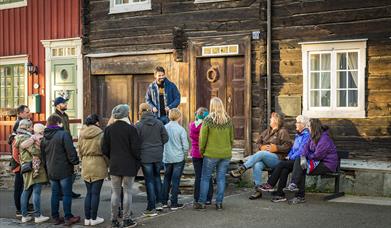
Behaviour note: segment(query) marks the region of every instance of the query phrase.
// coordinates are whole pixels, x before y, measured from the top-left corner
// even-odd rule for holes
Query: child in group
[[[202,124],[205,117],[208,116],[208,109],[204,107],[197,108],[195,115],[195,120],[189,124],[189,136],[191,141],[191,145],[190,156],[191,156],[195,174],[194,193],[194,202],[199,202],[200,187],[201,175],[202,171],[203,159],[200,153],[199,146],[199,137]],[[207,197],[206,205],[210,205],[212,200],[213,194],[213,184],[212,178],[209,185],[209,189]]]
[[[171,200],[170,210],[176,210],[183,207],[183,204],[178,203],[178,198],[180,179],[182,175],[186,157],[188,152],[189,146],[186,130],[177,122],[180,121],[182,115],[179,109],[174,108],[169,111],[169,118],[170,122],[165,125],[169,140],[164,146],[163,160],[165,173],[164,174],[164,179],[162,191],[162,199],[163,207],[167,207],[167,205],[170,189],[171,188]]]

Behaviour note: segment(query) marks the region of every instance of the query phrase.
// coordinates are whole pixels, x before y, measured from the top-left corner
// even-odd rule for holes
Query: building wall
[[[28,60],[39,67],[39,74],[28,78],[28,95],[34,94],[38,94],[42,95],[41,100],[41,114],[35,114],[33,118],[36,120],[45,120],[45,113],[45,50],[40,40],[59,39],[81,37],[81,0],[28,0],[28,5],[24,7],[0,10],[0,57],[6,56],[23,55],[28,55]],[[34,83],[39,83],[40,87],[37,89],[32,88]]]
[[[303,79],[301,46],[297,43],[305,41],[344,40],[353,39],[367,39],[367,67],[365,76],[366,86],[365,96],[366,118],[350,119],[339,118],[335,119],[323,119],[324,123],[328,124],[337,143],[337,148],[349,150],[352,158],[386,160],[391,160],[391,39],[389,39],[391,32],[391,2],[387,0],[378,0],[366,1],[348,0],[342,1],[336,0],[314,1],[284,0],[274,0],[272,11],[272,50],[273,72],[272,80],[273,90],[273,96],[290,95],[303,96]],[[293,119],[289,128],[293,130]]]

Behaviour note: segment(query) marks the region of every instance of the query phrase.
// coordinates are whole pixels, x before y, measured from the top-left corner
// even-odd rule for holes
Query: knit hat
[[[35,124],[34,123],[34,127],[33,130],[34,128],[34,133],[37,134],[42,134],[45,128],[45,126],[43,124],[39,123]]]
[[[126,104],[120,104],[113,108],[112,113],[113,118],[116,119],[121,119],[129,116],[129,106]]]

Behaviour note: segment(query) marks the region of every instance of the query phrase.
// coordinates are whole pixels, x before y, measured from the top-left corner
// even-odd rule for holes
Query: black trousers
[[[284,160],[286,161],[282,161],[274,168],[272,173],[267,182],[269,184],[274,187],[277,183],[278,181],[278,185],[277,190],[273,195],[284,196],[283,188],[286,186],[289,173],[292,172],[294,165],[295,161],[293,160]]]
[[[296,195],[298,197],[305,197],[305,179],[307,174],[306,172],[306,168],[304,171],[300,165],[300,158],[299,158],[295,160],[293,170],[292,176],[292,180],[291,182],[296,184],[298,186],[299,190]],[[316,168],[315,168],[311,174],[312,175],[319,175],[331,172],[324,164],[321,160],[320,162]]]

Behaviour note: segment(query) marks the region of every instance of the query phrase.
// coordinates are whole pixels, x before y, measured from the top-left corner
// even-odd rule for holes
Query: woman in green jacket
[[[216,200],[216,210],[222,210],[222,205],[225,189],[225,177],[232,154],[232,148],[234,136],[233,133],[233,124],[231,119],[225,110],[222,100],[217,97],[213,97],[210,102],[210,114],[205,118],[201,128],[199,144],[200,152],[204,158],[202,172],[199,202],[194,204],[194,209],[205,209],[205,205],[209,188],[209,183],[214,169],[216,168],[217,189]]]

